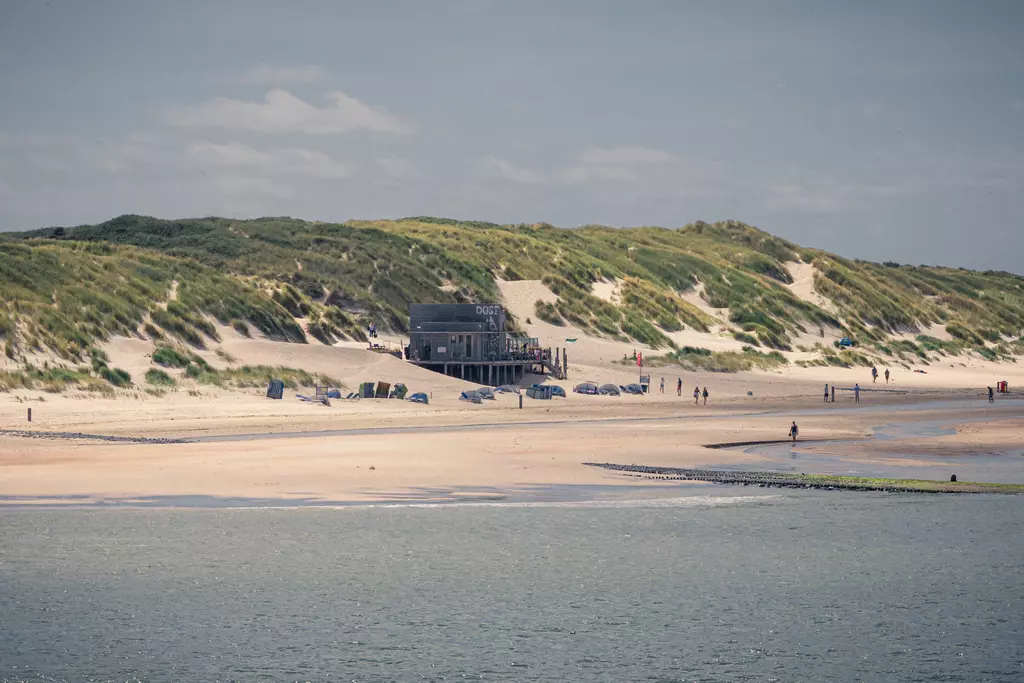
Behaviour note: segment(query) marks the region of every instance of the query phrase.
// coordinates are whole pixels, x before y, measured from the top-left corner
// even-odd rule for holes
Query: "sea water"
[[[724,486],[721,494],[645,500],[529,504],[358,506],[345,508],[0,510],[0,681],[831,681],[1024,681],[1024,497],[804,492],[765,496],[730,495]]]

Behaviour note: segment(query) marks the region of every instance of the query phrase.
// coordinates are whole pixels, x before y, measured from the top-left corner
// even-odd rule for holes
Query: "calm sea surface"
[[[1024,497],[811,493],[741,498],[697,496],[651,501],[554,504],[258,509],[0,511],[0,681],[488,681],[1024,681]]]

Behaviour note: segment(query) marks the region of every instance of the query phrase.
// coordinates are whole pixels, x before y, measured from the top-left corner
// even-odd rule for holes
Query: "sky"
[[[723,0],[719,2],[551,0],[301,1],[0,0],[0,231],[92,223],[130,212],[170,218],[287,216],[326,221],[429,215],[499,222],[679,227],[696,220],[741,220],[788,239],[855,258],[1024,272],[1024,10],[1024,2]]]

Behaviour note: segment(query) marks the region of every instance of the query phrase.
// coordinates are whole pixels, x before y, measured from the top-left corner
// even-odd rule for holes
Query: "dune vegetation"
[[[362,339],[368,321],[399,334],[408,330],[408,303],[500,301],[497,280],[541,280],[558,299],[534,304],[535,318],[607,338],[634,341],[673,352],[672,333],[682,330],[723,333],[749,347],[731,357],[718,357],[725,365],[761,367],[781,363],[771,352],[796,350],[797,339],[842,335],[853,339],[854,351],[819,344],[802,364],[856,364],[876,358],[918,363],[971,352],[993,360],[1009,360],[1024,351],[1024,278],[1009,273],[857,261],[799,246],[739,222],[693,223],[679,229],[648,227],[621,229],[602,226],[562,229],[545,224],[513,225],[423,217],[390,221],[310,222],[286,218],[165,220],[129,214],[97,225],[46,229],[0,236],[0,343],[10,359],[44,349],[70,361],[82,360],[91,344],[114,335],[134,335],[201,348],[218,339],[217,321],[241,333],[292,342]],[[798,295],[793,287],[793,266],[811,264],[815,298]],[[595,283],[616,282],[614,301],[595,295]],[[712,362],[691,356],[677,359],[695,365]],[[944,329],[944,341],[924,333]],[[708,315],[707,309],[721,311],[724,318]]]

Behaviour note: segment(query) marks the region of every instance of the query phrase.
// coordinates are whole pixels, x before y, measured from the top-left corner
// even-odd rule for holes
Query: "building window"
[[[472,336],[467,334],[465,341],[465,354],[467,358],[472,358]]]

